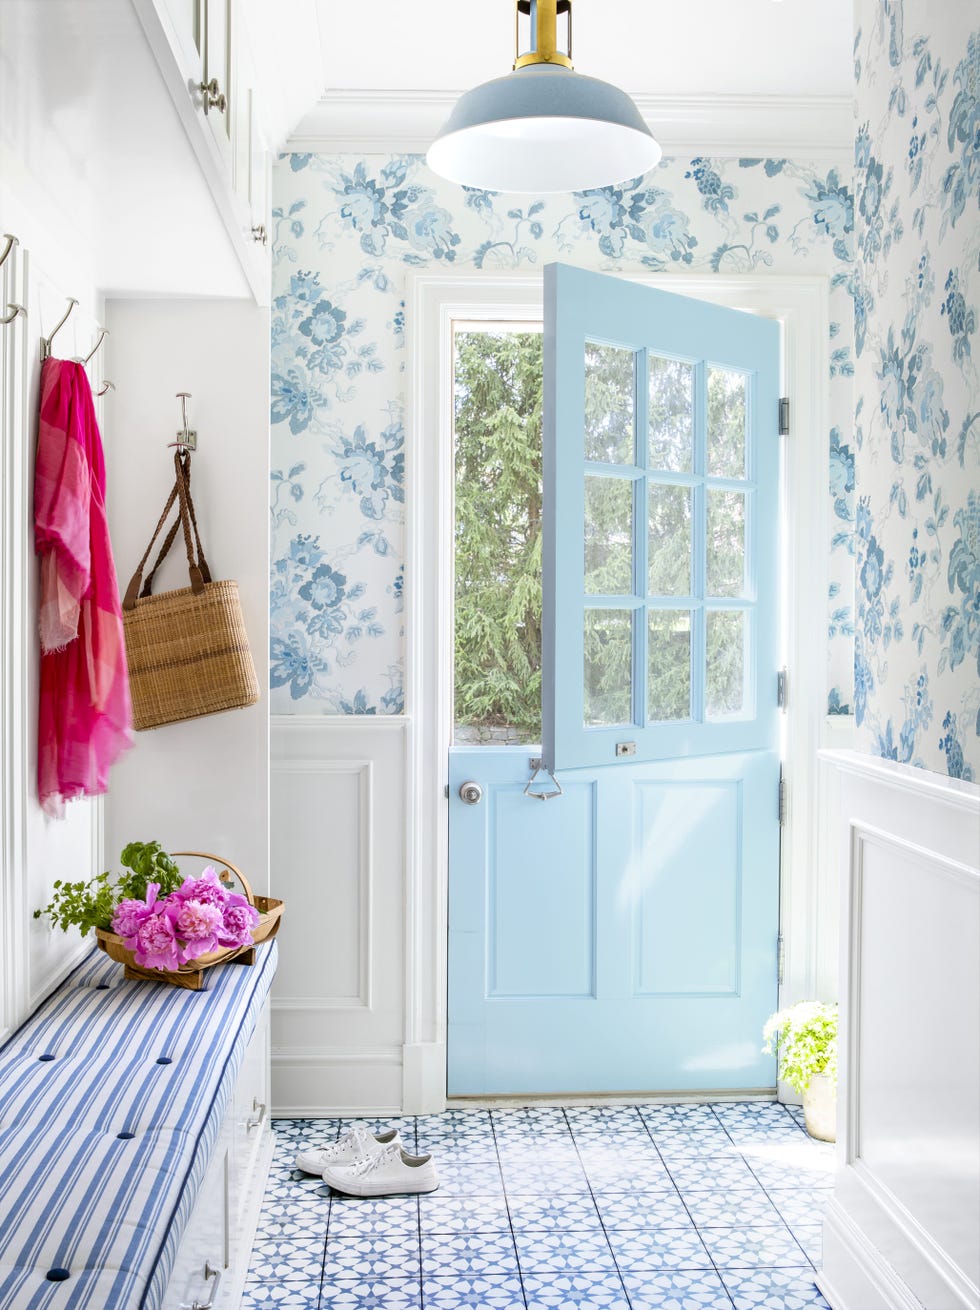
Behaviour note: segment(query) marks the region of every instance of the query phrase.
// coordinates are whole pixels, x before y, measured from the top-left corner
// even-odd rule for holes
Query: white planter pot
[[[812,1137],[833,1143],[836,1139],[836,1085],[824,1074],[814,1074],[803,1097],[803,1106],[807,1131]]]

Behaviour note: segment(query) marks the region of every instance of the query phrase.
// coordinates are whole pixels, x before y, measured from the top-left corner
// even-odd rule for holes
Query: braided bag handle
[[[186,472],[181,457],[181,451],[174,454],[175,482],[146,550],[127,588],[122,608],[125,612],[135,610],[137,598],[149,596],[153,577],[169,551],[176,537],[178,525],[182,526],[191,588],[195,594],[200,594],[211,579],[210,569],[204,556],[189,487],[189,456]],[[178,519],[169,531],[156,561],[143,586],[143,571],[175,500],[178,502]],[[192,532],[197,546],[197,558],[195,559]]]

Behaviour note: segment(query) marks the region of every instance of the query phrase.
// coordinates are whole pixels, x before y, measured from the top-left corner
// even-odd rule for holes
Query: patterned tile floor
[[[336,1120],[277,1121],[277,1144],[241,1310],[461,1310],[800,1310],[826,1306],[812,1279],[820,1258],[821,1222],[832,1179],[834,1148],[807,1137],[797,1109],[759,1102],[664,1106],[463,1110],[396,1121],[408,1146],[434,1154],[442,1183],[437,1192],[417,1198],[354,1199],[341,1197],[291,1166],[298,1144],[332,1140],[346,1125]]]

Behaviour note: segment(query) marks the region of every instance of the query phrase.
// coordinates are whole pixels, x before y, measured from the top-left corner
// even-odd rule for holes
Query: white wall
[[[156,839],[172,850],[203,850],[238,863],[260,893],[268,888],[268,784],[269,756],[267,682],[269,558],[268,545],[268,313],[245,301],[114,301],[106,307],[111,334],[106,366],[117,387],[108,405],[105,425],[109,516],[117,571],[123,592],[147,544],[173,482],[172,442],[180,425],[179,391],[191,392],[187,422],[198,432],[199,448],[193,459],[193,494],[206,555],[215,578],[237,580],[261,692],[257,705],[137,734],[135,748],[116,766],[105,808],[105,858],[112,864],[127,841]],[[186,558],[180,536],[153,590],[188,586]]]
[[[22,1020],[90,948],[74,934],[68,937],[33,919],[33,911],[49,901],[55,878],[86,879],[92,875],[100,858],[101,802],[82,800],[69,803],[64,820],[46,818],[38,805],[36,784],[39,647],[37,632],[38,569],[33,549],[33,470],[36,445],[41,336],[51,332],[73,296],[80,302],[55,342],[56,353],[65,358],[88,353],[96,338],[100,302],[84,258],[71,265],[72,234],[66,230],[64,242],[51,239],[63,215],[39,214],[13,202],[9,190],[0,187],[0,232],[12,232],[19,240],[0,272],[3,317],[12,301],[28,311],[0,329],[0,642],[0,1029],[0,1037]]]
[[[826,755],[841,776],[842,812],[840,847],[843,879],[840,1097],[838,1116],[838,1171],[825,1225],[821,1288],[835,1310],[885,1310],[923,1306],[930,1310],[970,1310],[980,1303],[980,935],[980,787],[851,751]]]

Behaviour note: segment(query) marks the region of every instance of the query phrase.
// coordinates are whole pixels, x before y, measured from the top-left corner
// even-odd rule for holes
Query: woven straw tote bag
[[[254,704],[259,698],[258,682],[249,647],[236,581],[213,581],[203,550],[190,490],[190,454],[180,450],[174,455],[175,483],[148,546],[128,586],[123,603],[123,619],[134,723],[138,731]],[[153,578],[174,542],[179,528],[183,533],[189,569],[190,587],[152,595]],[[143,569],[175,501],[179,512],[144,583]]]

